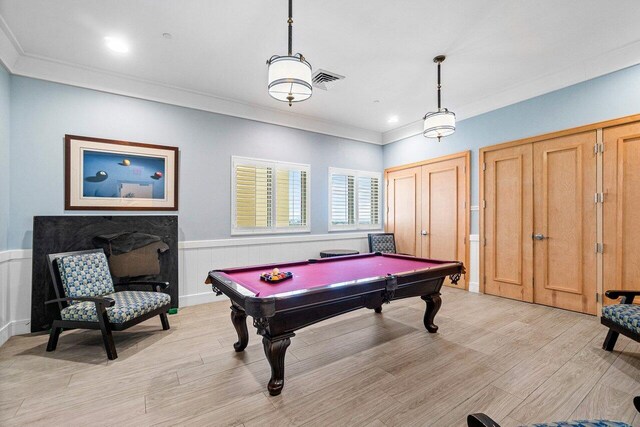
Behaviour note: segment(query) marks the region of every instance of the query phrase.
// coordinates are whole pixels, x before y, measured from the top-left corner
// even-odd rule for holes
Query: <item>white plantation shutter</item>
[[[377,173],[361,171],[330,168],[329,173],[329,230],[374,229],[380,227],[380,207],[381,203],[380,196],[381,175]]]
[[[380,225],[380,178],[372,176],[358,176],[358,186],[357,190],[358,194],[358,224],[363,225],[376,226]]]
[[[330,173],[331,182],[330,187],[330,210],[330,220],[332,225],[337,226],[347,226],[355,224],[355,176],[342,173]]]
[[[307,192],[308,170],[291,169],[283,165],[277,166],[276,218],[277,227],[299,227],[308,225],[307,216],[307,202],[308,196]]]
[[[233,187],[232,196],[233,212],[233,232],[237,234],[248,233],[300,231],[309,231],[308,217],[309,201],[309,166],[273,161],[233,157],[232,161]]]

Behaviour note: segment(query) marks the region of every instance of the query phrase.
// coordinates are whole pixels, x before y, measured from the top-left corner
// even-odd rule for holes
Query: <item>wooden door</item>
[[[421,257],[446,260],[458,260],[466,264],[466,157],[458,157],[456,158],[422,166],[421,177],[421,226],[420,235]],[[460,279],[457,285],[452,285],[450,279],[446,279],[445,284],[459,288],[466,289],[466,275]]]
[[[604,195],[603,216],[603,290],[621,289],[626,290],[640,290],[640,222],[638,218],[640,210],[640,121],[620,126],[604,129],[603,134],[604,151],[603,156],[603,189]],[[603,297],[603,304],[607,305],[617,302]]]
[[[596,142],[596,130],[538,142],[534,144],[534,237],[534,302],[560,308],[591,314],[596,313],[596,255],[594,247],[596,240],[596,205],[593,200],[596,190],[596,157],[593,150]]]
[[[419,166],[412,168],[399,170],[387,173],[387,207],[386,230],[395,234],[396,246],[397,252],[416,256],[420,256],[420,250],[418,234],[419,230],[420,189],[421,185],[420,176],[421,170]]]
[[[484,288],[486,293],[529,302],[533,301],[533,248],[531,236],[533,225],[532,143],[519,146],[484,152],[485,173],[484,178],[484,235],[485,241],[481,243],[484,254]]]

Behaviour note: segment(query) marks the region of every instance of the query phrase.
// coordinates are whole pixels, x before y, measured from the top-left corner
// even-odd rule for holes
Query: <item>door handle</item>
[[[539,233],[537,234],[532,234],[532,239],[537,240],[542,240],[549,239],[549,237]]]
[[[428,235],[428,232],[426,230],[422,230],[421,233],[421,235],[426,236]]]

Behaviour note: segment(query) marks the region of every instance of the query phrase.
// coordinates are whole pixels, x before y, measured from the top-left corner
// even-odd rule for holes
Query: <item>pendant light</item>
[[[437,65],[437,89],[438,111],[427,113],[424,117],[424,125],[423,136],[430,138],[438,138],[439,142],[441,137],[445,137],[454,133],[455,131],[455,114],[447,109],[441,107],[441,64],[445,59],[445,55],[438,55],[433,60]]]
[[[277,100],[289,103],[289,107],[294,102],[301,102],[311,97],[312,93],[312,68],[301,53],[292,54],[292,0],[289,0],[288,37],[288,54],[284,56],[273,55],[267,62],[268,66],[268,87],[269,95]]]

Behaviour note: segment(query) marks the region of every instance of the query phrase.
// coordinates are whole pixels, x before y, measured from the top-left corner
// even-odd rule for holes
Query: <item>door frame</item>
[[[387,222],[389,209],[388,202],[389,201],[388,194],[388,174],[392,172],[418,167],[460,158],[464,158],[465,194],[465,223],[464,236],[465,246],[464,263],[466,270],[465,290],[469,290],[470,268],[470,233],[471,201],[470,163],[471,161],[471,150],[459,152],[435,158],[428,159],[408,164],[391,167],[384,170],[385,194],[385,202],[384,229],[388,232],[388,226]]]
[[[615,119],[597,122],[585,125],[502,143],[480,148],[478,162],[480,175],[479,186],[480,233],[479,238],[479,292],[485,293],[485,221],[485,155],[489,152],[511,147],[539,142],[546,140],[596,130],[598,135],[596,145],[602,147],[602,130],[608,128],[640,121],[640,113]],[[597,316],[601,316],[603,293],[603,284],[602,253],[598,253],[596,263],[596,310]],[[602,235],[601,231],[602,221],[602,208],[599,204],[596,220],[597,232],[597,243],[602,244]],[[597,156],[597,178],[598,182],[597,191],[601,191],[602,171],[602,150]]]

